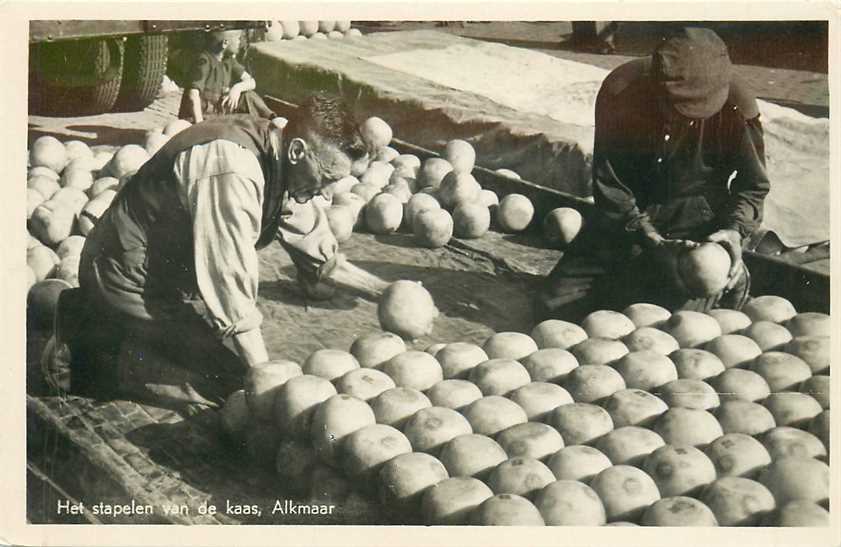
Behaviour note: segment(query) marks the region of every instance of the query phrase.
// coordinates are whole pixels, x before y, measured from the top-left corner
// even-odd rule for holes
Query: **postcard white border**
[[[352,546],[452,545],[489,547],[495,545],[614,545],[628,546],[719,545],[841,545],[841,475],[838,462],[841,431],[835,423],[831,454],[831,504],[834,523],[829,529],[723,528],[525,528],[411,527],[392,526],[290,527],[281,526],[35,525],[25,525],[25,349],[25,237],[23,233],[25,193],[21,173],[26,160],[27,101],[26,92],[28,21],[32,19],[269,19],[309,20],[329,18],[360,20],[792,20],[828,20],[830,29],[831,195],[831,236],[834,243],[839,241],[839,143],[838,136],[839,88],[839,7],[829,2],[744,1],[715,3],[690,0],[678,2],[627,2],[605,1],[575,2],[355,2],[348,0],[329,2],[299,2],[225,3],[190,0],[179,2],[71,2],[16,2],[0,4],[0,34],[4,41],[0,62],[0,96],[3,118],[0,172],[5,175],[3,196],[0,206],[2,273],[0,347],[4,348],[0,369],[0,461],[2,472],[0,499],[0,544],[25,545],[319,545]],[[832,400],[837,406],[841,381],[837,372],[832,377]],[[841,335],[833,338],[833,356],[840,354]],[[832,309],[838,310],[839,292],[832,290]],[[838,252],[832,258],[832,272],[838,271]],[[840,332],[836,313],[833,332]]]

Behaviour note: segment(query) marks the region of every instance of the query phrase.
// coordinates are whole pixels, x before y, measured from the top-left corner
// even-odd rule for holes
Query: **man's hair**
[[[292,120],[295,132],[302,136],[312,134],[337,147],[354,161],[365,156],[369,151],[360,133],[359,126],[346,102],[339,97],[323,93],[319,93],[309,97],[300,107]]]

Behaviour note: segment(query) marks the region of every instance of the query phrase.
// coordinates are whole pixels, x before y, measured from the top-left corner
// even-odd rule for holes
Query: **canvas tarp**
[[[317,88],[344,94],[364,115],[377,115],[387,120],[402,139],[436,150],[441,150],[448,139],[467,138],[476,148],[479,164],[492,169],[506,167],[535,183],[581,195],[588,194],[593,137],[593,111],[595,96],[607,70],[554,57],[538,52],[429,31],[415,31],[374,34],[351,40],[259,43],[253,56],[260,90],[297,102]],[[765,227],[777,233],[786,245],[793,247],[829,240],[829,120],[808,117],[788,108],[760,101],[772,190],[766,201]]]

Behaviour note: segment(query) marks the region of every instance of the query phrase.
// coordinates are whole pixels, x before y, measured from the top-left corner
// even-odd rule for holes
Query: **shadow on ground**
[[[71,125],[52,128],[30,123],[28,127],[28,144],[30,145],[38,138],[42,136],[53,136],[63,141],[70,140],[79,140],[91,146],[102,144],[106,144],[110,146],[122,146],[128,144],[142,144],[145,139],[146,131],[141,129],[121,128],[105,125]],[[68,135],[73,135],[69,140]]]
[[[440,312],[449,318],[459,318],[471,323],[481,325],[497,332],[517,330],[521,331],[531,327],[530,287],[535,283],[536,278],[523,274],[494,274],[425,266],[413,266],[400,263],[360,260],[353,263],[390,283],[399,280],[420,281],[433,297]],[[322,311],[326,313],[343,310],[348,311],[360,308],[366,300],[370,303],[377,304],[368,297],[345,290],[338,290],[332,298],[322,301],[306,300],[294,279],[295,273],[294,265],[279,269],[284,278],[261,282],[260,289],[261,298],[279,304],[297,308],[308,306],[311,312]]]

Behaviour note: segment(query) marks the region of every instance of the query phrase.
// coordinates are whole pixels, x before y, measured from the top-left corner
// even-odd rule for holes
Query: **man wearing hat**
[[[741,308],[748,296],[749,274],[741,259],[742,242],[761,224],[764,202],[770,186],[765,170],[763,133],[755,98],[734,74],[725,43],[710,29],[685,27],[662,41],[651,57],[633,60],[613,70],[604,81],[596,99],[593,165],[593,191],[597,213],[591,223],[575,240],[546,280],[538,300],[538,313],[570,320],[579,319],[595,309],[621,309],[634,302],[650,302],[672,309],[706,310],[715,307]],[[693,298],[676,284],[673,266],[677,252],[705,241],[718,242],[730,253],[732,265],[726,289],[710,298]]]

